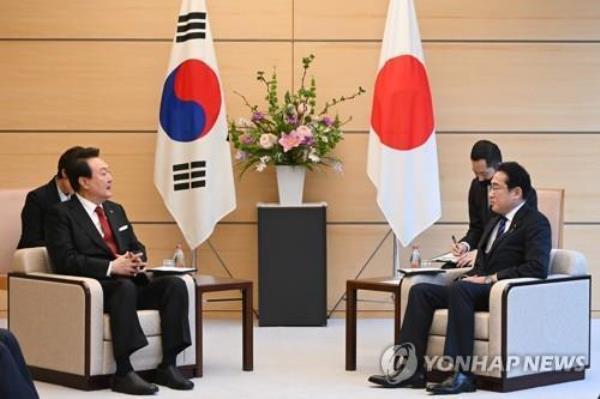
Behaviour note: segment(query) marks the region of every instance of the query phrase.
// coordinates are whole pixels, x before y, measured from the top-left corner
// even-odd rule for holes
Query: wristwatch
[[[485,277],[484,282],[486,284],[492,284],[496,282],[496,278],[495,280],[494,275],[490,275]]]

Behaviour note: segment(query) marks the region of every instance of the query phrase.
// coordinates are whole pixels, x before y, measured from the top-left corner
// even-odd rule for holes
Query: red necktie
[[[118,249],[116,244],[107,218],[102,207],[97,205],[95,211],[99,218],[99,220],[103,234],[103,239],[106,244],[116,259],[118,255]]]

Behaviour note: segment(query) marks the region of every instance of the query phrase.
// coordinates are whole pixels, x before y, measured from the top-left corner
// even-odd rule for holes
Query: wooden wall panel
[[[144,42],[10,42],[0,42],[0,50],[5,61],[0,64],[0,130],[17,129],[72,130],[156,130],[163,81],[168,62],[170,43]],[[273,66],[277,66],[282,91],[291,85],[290,43],[230,43],[216,43],[216,48],[228,113],[234,118],[248,113],[240,98],[233,94],[233,89],[242,92],[253,102],[261,102],[264,97],[264,90],[255,80],[256,70],[271,71]]]
[[[486,135],[464,134],[439,134],[438,139],[439,162],[443,205],[442,222],[467,222],[467,192],[472,176],[469,155],[472,144],[478,139],[486,138],[498,143],[502,149],[506,160],[518,160],[530,171],[535,187],[556,188],[566,189],[565,210],[566,222],[600,222],[600,202],[591,199],[600,197],[600,190],[596,184],[581,184],[596,180],[600,166],[600,136],[583,134],[496,134]],[[172,221],[153,185],[155,133],[0,133],[0,180],[5,188],[36,187],[47,181],[54,172],[57,159],[64,149],[74,145],[98,146],[114,172],[114,198],[125,205],[132,220],[145,222]],[[368,136],[364,134],[348,134],[335,152],[344,162],[344,173],[340,175],[329,169],[307,173],[304,201],[313,202],[327,201],[328,205],[328,220],[334,222],[380,222],[384,219],[375,202],[376,193],[366,174],[366,149]],[[274,171],[270,168],[264,173],[247,172],[242,179],[236,178],[237,209],[224,220],[231,222],[256,221],[256,202],[274,202],[278,200]],[[565,151],[574,147],[578,151]]]
[[[600,131],[600,114],[596,111],[600,105],[600,78],[596,71],[600,69],[600,44],[498,43],[427,43],[424,47],[434,102],[437,129],[443,131]],[[367,89],[367,94],[356,100],[339,106],[340,115],[354,117],[348,128],[367,130],[369,125],[373,83],[375,79],[380,49],[380,43],[338,42],[312,42],[294,44],[295,66],[298,73],[301,67],[300,58],[313,52],[317,57],[312,73],[317,77],[321,101],[349,92],[360,85]]]
[[[59,3],[39,0],[26,0],[3,3],[0,15],[0,38],[41,38],[116,39],[123,38],[146,39],[171,39],[174,33],[180,5],[180,1],[150,0],[106,0],[102,2],[70,0],[63,0]],[[257,0],[252,2],[245,0],[208,0],[207,5],[213,36],[217,39],[291,39],[292,0]]]
[[[476,0],[414,0],[423,40],[598,40],[600,36],[600,4],[587,0],[527,0],[482,1]],[[296,39],[321,40],[381,40],[385,22],[388,0],[373,0],[369,1],[353,0],[304,0],[295,2],[294,14],[295,18],[294,35]]]

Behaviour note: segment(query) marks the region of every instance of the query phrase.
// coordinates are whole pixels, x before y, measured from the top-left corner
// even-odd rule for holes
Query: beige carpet
[[[326,328],[267,328],[255,327],[255,372],[245,372],[241,371],[241,330],[238,320],[208,320],[205,326],[205,373],[203,378],[195,379],[196,387],[192,392],[178,392],[162,387],[157,396],[163,398],[205,398],[209,399],[230,398],[318,399],[333,398],[345,399],[354,398],[421,398],[430,396],[422,390],[386,390],[373,387],[366,381],[369,375],[378,372],[378,357],[382,350],[391,343],[392,331],[392,321],[388,319],[359,319],[358,342],[358,371],[347,373],[344,369],[344,348],[345,332],[343,319],[332,319]],[[479,398],[541,398],[546,399],[597,398],[600,393],[600,320],[594,320],[592,330],[592,369],[588,370],[586,380],[579,382],[567,383],[501,395],[496,393],[481,391],[460,397]],[[49,384],[35,382],[42,399],[117,398],[126,396],[107,391],[84,392]]]

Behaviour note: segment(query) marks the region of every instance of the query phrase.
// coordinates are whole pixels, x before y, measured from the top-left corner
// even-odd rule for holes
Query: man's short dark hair
[[[99,148],[89,147],[86,148],[83,148],[78,151],[76,158],[67,164],[67,174],[72,187],[75,192],[79,192],[80,189],[79,178],[82,177],[92,178],[92,172],[87,161],[89,159],[98,157],[100,152]]]
[[[67,176],[63,176],[63,170],[66,171],[68,163],[72,162],[77,156],[78,152],[84,149],[83,147],[79,146],[75,146],[66,150],[60,157],[58,161],[56,177],[60,179]]]
[[[521,188],[523,196],[523,199],[527,199],[530,194],[532,189],[530,176],[526,170],[521,165],[516,162],[504,162],[499,165],[496,172],[503,172],[506,176],[506,183],[509,190],[511,190],[517,187]]]
[[[502,162],[502,155],[499,147],[494,143],[490,141],[486,140],[480,140],[475,143],[472,148],[470,156],[472,161],[485,160],[487,167],[491,167],[497,169],[498,165]]]

